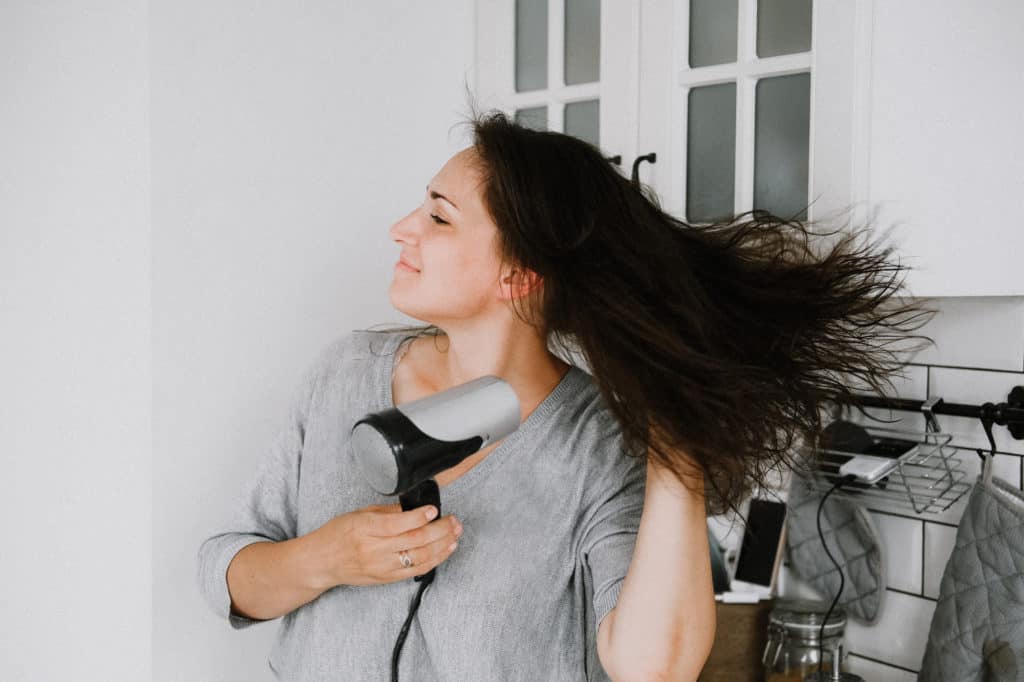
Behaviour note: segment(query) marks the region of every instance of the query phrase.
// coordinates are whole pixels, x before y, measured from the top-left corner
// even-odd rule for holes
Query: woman
[[[357,331],[328,346],[299,386],[289,427],[256,476],[237,518],[202,543],[199,554],[199,583],[211,607],[236,628],[285,615],[268,664],[283,679],[382,679],[392,662],[392,648],[418,586],[409,578],[440,567],[413,620],[401,653],[401,675],[408,680],[696,680],[715,639],[715,612],[705,516],[735,507],[771,473],[799,464],[796,445],[816,442],[824,403],[854,403],[845,375],[853,375],[881,393],[897,363],[885,346],[870,343],[927,311],[895,301],[887,254],[851,247],[858,233],[850,232],[823,254],[815,254],[804,226],[762,214],[704,227],[689,226],[661,211],[655,200],[620,175],[592,145],[566,135],[528,130],[495,113],[473,116],[474,144],[453,156],[427,185],[423,202],[390,229],[401,252],[389,293],[394,307],[430,326],[381,332]],[[348,429],[364,414],[436,393],[484,375],[497,375],[514,387],[523,418],[517,431],[436,477],[447,516],[432,521],[423,507],[405,512],[360,481],[347,440]],[[590,374],[562,358],[583,357]]]

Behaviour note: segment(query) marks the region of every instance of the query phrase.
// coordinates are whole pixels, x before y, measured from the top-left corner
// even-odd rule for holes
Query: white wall
[[[392,309],[385,294],[398,249],[386,229],[421,201],[425,184],[450,155],[470,142],[462,129],[449,130],[467,110],[463,85],[473,83],[473,2],[263,2],[0,2],[0,379],[0,446],[5,466],[0,481],[0,590],[2,678],[16,680],[270,680],[265,660],[277,623],[235,632],[208,612],[194,584],[194,555],[212,518],[224,513],[284,414],[286,399],[301,370],[324,345],[349,328],[409,320]]]
[[[284,419],[287,399],[301,372],[325,344],[350,328],[409,320],[392,309],[386,294],[399,248],[387,235],[388,228],[422,201],[426,184],[452,153],[470,143],[461,130],[448,131],[465,110],[464,81],[473,82],[472,0],[451,0],[442,3],[376,2],[251,3],[174,0],[151,4],[153,227],[153,678],[159,680],[272,680],[266,660],[279,621],[236,632],[209,614],[194,585],[195,553],[216,515],[225,514]]]
[[[145,2],[68,2],[33,0],[0,3],[0,450],[3,462],[0,484],[0,677],[6,680],[143,680],[149,678],[151,605],[150,458],[151,406],[149,171]]]

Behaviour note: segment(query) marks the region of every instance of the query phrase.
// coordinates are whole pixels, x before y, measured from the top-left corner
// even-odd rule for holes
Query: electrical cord
[[[856,475],[848,474],[837,481],[822,498],[819,504],[817,512],[817,529],[826,553],[838,571],[840,579],[839,589],[824,617],[819,630],[819,640],[818,645],[819,663],[818,672],[822,674],[823,658],[823,643],[825,626],[842,593],[845,583],[844,575],[841,567],[829,550],[821,526],[821,513],[826,499],[831,493],[845,485],[856,480]]]
[[[405,640],[413,617],[419,606],[423,594],[428,586],[432,584],[435,573],[432,570],[426,574],[422,578],[420,586],[411,604],[409,613],[404,623],[397,639],[392,658],[392,682],[398,682],[398,667],[401,650]]]

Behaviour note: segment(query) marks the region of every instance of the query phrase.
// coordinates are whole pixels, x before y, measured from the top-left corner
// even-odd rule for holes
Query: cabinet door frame
[[[515,2],[504,0],[476,0],[476,92],[482,109],[499,108],[511,117],[517,109],[547,105],[549,130],[564,132],[564,106],[570,102],[599,99],[599,146],[607,157],[621,155],[620,171],[628,176],[635,155],[638,108],[639,34],[639,3],[616,0],[601,0],[600,73],[598,82],[564,85],[564,0],[548,0],[548,87],[542,90],[515,92]]]
[[[808,175],[809,219],[815,216],[815,112],[817,107],[815,83],[815,43],[820,37],[816,29],[816,13],[823,0],[815,0],[812,5],[812,44],[809,52],[759,58],[756,54],[756,0],[737,0],[737,60],[731,63],[693,68],[689,67],[689,0],[643,0],[641,15],[641,69],[638,147],[640,153],[659,152],[659,165],[640,178],[655,188],[667,212],[685,219],[688,99],[691,88],[732,82],[736,83],[736,138],[733,212],[738,215],[753,208],[756,87],[759,79],[810,72],[811,77]]]
[[[828,220],[841,219],[846,223],[863,224],[868,217],[870,130],[868,113],[871,105],[870,77],[871,73],[871,36],[873,0],[814,0],[812,31],[812,67],[811,199],[814,203],[814,217]]]

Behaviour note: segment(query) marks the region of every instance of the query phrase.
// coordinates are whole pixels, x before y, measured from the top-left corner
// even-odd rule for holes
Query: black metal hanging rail
[[[880,396],[855,394],[858,403],[864,407],[885,408],[906,411],[940,414],[975,418],[987,423],[1007,426],[1013,438],[1019,440],[1024,440],[1024,386],[1015,386],[1010,392],[1006,401],[996,404],[989,402],[979,405],[948,403],[941,398],[935,399],[930,408],[925,407],[928,401],[881,397]]]

